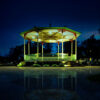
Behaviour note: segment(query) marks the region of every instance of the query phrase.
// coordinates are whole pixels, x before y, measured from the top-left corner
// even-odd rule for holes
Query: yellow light
[[[66,63],[66,61],[62,61],[62,63]]]
[[[34,35],[33,37],[32,35],[32,39],[35,39]]]
[[[41,40],[42,39],[38,39],[39,43]]]
[[[49,34],[52,35],[54,33],[51,31],[49,31]]]
[[[70,67],[71,65],[70,64],[66,64],[66,65],[63,66],[65,67]]]
[[[59,39],[59,40],[61,43],[63,39]]]
[[[52,42],[52,40],[49,40],[49,42]]]

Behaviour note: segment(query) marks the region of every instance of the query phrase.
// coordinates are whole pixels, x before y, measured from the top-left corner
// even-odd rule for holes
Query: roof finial
[[[52,27],[52,24],[49,24],[49,27]]]

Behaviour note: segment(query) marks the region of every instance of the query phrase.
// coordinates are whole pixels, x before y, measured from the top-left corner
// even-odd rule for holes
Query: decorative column
[[[62,59],[63,57],[63,30],[62,32]]]
[[[77,61],[77,39],[76,37],[75,44],[75,49],[76,59]]]
[[[43,45],[44,43],[42,41],[42,61],[43,59]]]
[[[28,40],[28,55],[30,55],[30,40]]]
[[[27,33],[25,33],[24,36],[24,57],[25,59],[26,51],[26,47],[25,40]]]
[[[24,40],[24,57],[25,59],[26,50],[25,39]]]
[[[57,44],[58,42],[58,61],[59,59],[59,44],[60,42],[58,40]]]
[[[37,38],[37,57],[39,57],[39,46],[38,35]]]
[[[71,57],[73,54],[73,40],[71,40]]]

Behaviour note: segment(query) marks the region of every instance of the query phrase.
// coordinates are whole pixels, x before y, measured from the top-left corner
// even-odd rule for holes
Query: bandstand
[[[21,33],[20,35],[24,38],[24,61],[27,62],[38,62],[41,61],[39,62],[43,61],[41,62],[46,61],[44,62],[49,61],[76,61],[77,59],[77,40],[78,36],[82,33],[73,30],[66,27],[34,27],[33,29],[29,30],[26,31]],[[44,47],[44,43],[56,43],[58,44],[57,53],[53,55],[51,54],[46,55],[44,51],[43,45]],[[64,46],[63,43],[66,42],[69,41],[71,42],[71,54],[69,55],[68,53],[64,53],[64,49],[63,51]],[[37,49],[36,47],[37,53],[35,54],[30,54],[30,42],[32,41],[37,42]],[[25,41],[28,40],[28,54],[26,54],[26,48]],[[39,43],[41,43],[42,47],[42,48],[39,48]],[[39,49],[42,49],[41,51],[43,52],[39,53]],[[60,49],[59,43],[60,44],[61,43],[62,44]],[[59,52],[60,50],[61,48],[61,52]],[[72,42],[75,41],[75,43]],[[66,48],[68,48],[67,46]]]

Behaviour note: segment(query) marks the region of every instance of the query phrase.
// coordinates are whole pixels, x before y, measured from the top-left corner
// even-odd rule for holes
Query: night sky
[[[46,27],[50,25],[48,24],[52,24],[53,27],[60,27],[67,26],[67,27],[77,31],[82,32],[82,34],[79,38],[78,41],[80,42],[85,39],[89,36],[97,31],[100,27],[100,0],[0,0],[0,55],[6,55],[9,50],[9,48],[14,47],[17,45],[23,44],[23,38],[19,35],[21,31],[22,32],[32,28],[35,26]]]

